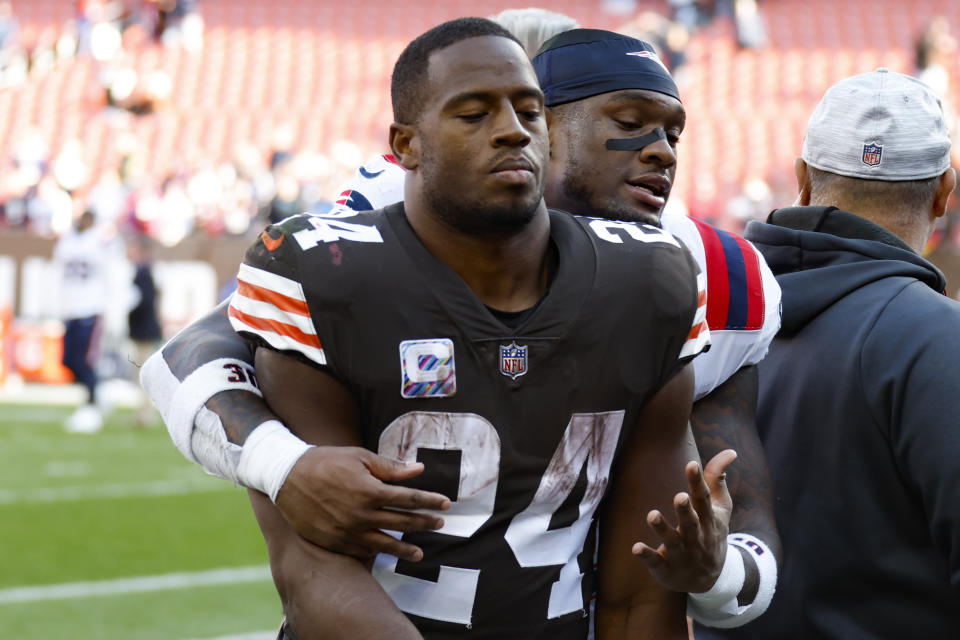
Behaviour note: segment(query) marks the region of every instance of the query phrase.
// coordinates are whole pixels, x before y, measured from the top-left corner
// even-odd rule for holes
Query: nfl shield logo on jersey
[[[527,372],[528,358],[528,347],[519,345],[515,341],[508,345],[500,345],[500,372],[504,375],[508,376],[513,380]]]
[[[403,398],[449,397],[455,395],[456,389],[454,350],[452,339],[407,340],[400,343],[399,349],[402,378],[401,394]]]
[[[869,166],[876,166],[881,163],[883,146],[875,143],[869,144],[865,144],[863,147],[862,162]]]

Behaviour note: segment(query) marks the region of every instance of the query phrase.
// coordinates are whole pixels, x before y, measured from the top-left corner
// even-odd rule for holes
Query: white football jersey
[[[693,360],[696,379],[695,399],[699,400],[716,388],[743,366],[755,364],[763,358],[780,326],[780,288],[763,258],[753,245],[741,237],[687,216],[674,214],[662,216],[662,227],[685,243],[706,278],[707,292],[707,321],[710,332],[711,349]],[[405,170],[392,155],[381,155],[373,158],[357,170],[353,178],[341,191],[329,216],[341,211],[345,216],[360,211],[379,209],[403,199]]]
[[[90,317],[103,314],[107,310],[108,296],[111,288],[109,268],[110,263],[116,252],[110,241],[97,225],[80,232],[72,230],[65,233],[56,244],[53,257],[59,283],[58,299],[62,318],[67,319]]]

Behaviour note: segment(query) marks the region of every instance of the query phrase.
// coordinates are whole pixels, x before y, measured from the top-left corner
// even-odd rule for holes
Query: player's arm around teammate
[[[439,510],[447,508],[450,500],[436,493],[387,485],[417,475],[424,469],[422,464],[403,464],[361,448],[286,446],[290,437],[270,431],[278,417],[264,401],[258,386],[249,344],[230,326],[225,302],[181,331],[145,362],[140,381],[161,413],[175,445],[188,458],[213,475],[260,491],[272,499],[291,526],[303,537],[330,550],[366,559],[382,551],[407,560],[418,560],[423,554],[418,547],[378,533],[381,528],[403,531],[434,530],[442,525],[432,514],[390,512],[383,507],[406,509],[425,508]],[[248,438],[260,425],[265,425],[251,443],[257,446],[259,457],[278,445],[287,455],[270,478],[244,478],[241,463]]]

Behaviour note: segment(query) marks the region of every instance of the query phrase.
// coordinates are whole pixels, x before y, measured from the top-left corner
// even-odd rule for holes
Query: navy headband
[[[532,61],[548,107],[583,99],[604,93],[627,89],[642,89],[656,91],[680,100],[676,84],[650,44],[637,39],[607,31],[590,29],[576,29],[559,34],[544,43]]]

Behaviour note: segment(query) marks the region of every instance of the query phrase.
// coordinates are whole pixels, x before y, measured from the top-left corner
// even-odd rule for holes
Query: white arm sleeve
[[[310,446],[295,436],[280,421],[272,420],[261,424],[250,434],[242,447],[228,440],[219,416],[203,405],[216,393],[227,390],[245,390],[261,396],[252,367],[248,363],[228,358],[219,359],[203,365],[181,381],[171,371],[159,350],[144,363],[140,374],[141,384],[160,412],[175,445],[188,460],[198,464],[209,474],[243,486],[260,490],[274,500],[293,467]]]
[[[256,384],[252,366],[237,359],[223,358],[204,364],[181,381],[173,374],[162,354],[162,350],[157,350],[144,364],[140,373],[141,385],[160,413],[175,446],[189,460],[202,466],[208,473],[237,483],[236,470],[241,447],[228,441],[218,416],[204,407],[207,400],[220,391],[231,390],[244,390],[262,396]]]

